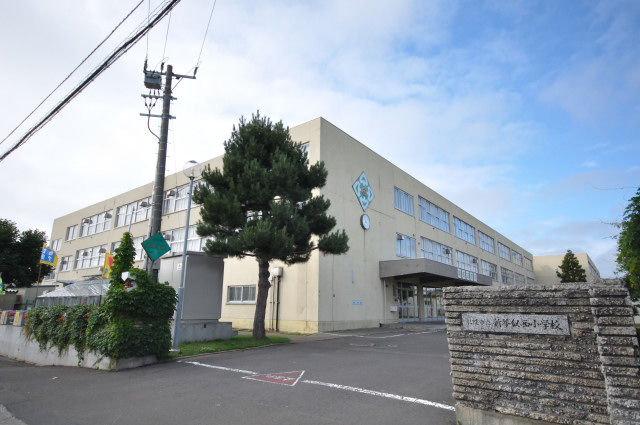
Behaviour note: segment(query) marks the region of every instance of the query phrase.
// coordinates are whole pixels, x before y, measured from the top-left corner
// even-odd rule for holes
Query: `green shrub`
[[[40,307],[32,309],[29,313],[25,328],[26,334],[36,340],[41,349],[56,346],[61,355],[72,343],[78,352],[78,360],[82,362],[85,349],[116,359],[150,355],[165,357],[171,347],[171,336],[170,325],[177,299],[175,290],[167,284],[153,282],[145,271],[131,268],[130,273],[135,279],[136,287],[126,291],[123,284],[112,284],[106,295],[104,303],[99,307],[87,305]]]
[[[83,358],[83,354],[86,347],[87,338],[86,338],[89,319],[97,307],[90,305],[80,305],[70,306],[59,305],[48,307],[38,307],[34,308],[29,311],[25,325],[25,332],[38,342],[41,351],[50,347],[57,347],[59,354],[67,351],[69,346],[72,344],[78,353],[80,362]]]

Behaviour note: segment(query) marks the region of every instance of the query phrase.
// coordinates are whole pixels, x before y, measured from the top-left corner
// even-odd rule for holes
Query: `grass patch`
[[[189,342],[179,344],[181,354],[173,353],[168,354],[172,357],[190,356],[194,355],[242,349],[251,348],[275,344],[289,343],[290,339],[285,337],[275,336],[269,336],[260,340],[254,340],[251,335],[237,335],[228,340],[222,340],[199,342]]]

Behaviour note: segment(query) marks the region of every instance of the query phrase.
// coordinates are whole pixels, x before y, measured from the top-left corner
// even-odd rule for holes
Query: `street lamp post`
[[[192,200],[194,178],[201,176],[201,167],[199,163],[193,160],[191,160],[184,164],[183,172],[190,180],[188,196],[187,214],[186,219],[184,242],[182,258],[181,273],[180,282],[178,290],[178,302],[176,308],[176,317],[174,326],[173,349],[179,351],[179,342],[181,321],[184,287],[184,283],[186,267],[186,261],[188,241],[190,215]]]

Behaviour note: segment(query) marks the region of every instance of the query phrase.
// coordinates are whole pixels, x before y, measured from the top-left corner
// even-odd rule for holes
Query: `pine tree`
[[[574,253],[570,250],[568,250],[563,259],[562,264],[558,267],[562,272],[556,272],[557,276],[561,278],[561,283],[576,282],[586,282],[587,278],[585,269],[581,266],[577,258]]]
[[[206,244],[205,251],[209,254],[226,255],[239,258],[247,256],[255,257],[259,266],[258,289],[253,327],[253,339],[265,338],[265,314],[269,287],[269,263],[276,259],[288,264],[307,262],[313,250],[318,249],[324,253],[341,254],[348,251],[348,238],[344,230],[330,233],[336,224],[335,218],[326,214],[331,202],[322,196],[312,196],[312,190],[325,186],[327,174],[323,161],[309,166],[306,152],[300,144],[292,141],[288,129],[280,122],[274,124],[268,119],[257,114],[249,121],[241,118],[238,127],[234,127],[230,138],[224,145],[223,170],[207,167],[203,173],[203,179],[209,185],[199,185],[195,191],[194,200],[202,205],[200,222],[197,227],[198,235],[205,237],[214,236]],[[310,240],[317,235],[317,245]]]
[[[618,226],[621,230],[618,239],[618,253],[617,257],[618,271],[625,274],[623,279],[630,293],[632,299],[636,300],[640,299],[640,187],[635,196],[631,198],[629,204],[625,210],[622,223]]]

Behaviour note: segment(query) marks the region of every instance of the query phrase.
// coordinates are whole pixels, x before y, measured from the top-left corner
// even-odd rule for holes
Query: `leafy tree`
[[[123,272],[127,272],[133,267],[135,255],[136,253],[131,233],[125,232],[121,238],[120,245],[115,250],[114,261],[112,266],[110,284],[112,285],[118,285],[123,283],[121,276]]]
[[[576,282],[586,282],[587,278],[585,269],[581,266],[576,256],[571,250],[567,250],[567,252],[564,257],[562,263],[559,268],[562,272],[556,272],[557,276],[561,278],[561,283]]]
[[[306,151],[297,143],[292,141],[288,129],[280,122],[274,124],[267,118],[259,116],[259,112],[248,121],[241,117],[238,127],[234,127],[230,138],[224,145],[223,170],[206,167],[202,177],[208,185],[197,186],[193,199],[202,205],[201,216],[197,229],[199,236],[213,236],[214,240],[207,240],[205,251],[209,254],[226,255],[239,258],[254,256],[259,264],[258,289],[253,327],[253,339],[265,338],[265,326],[264,322],[269,288],[269,263],[274,260],[279,260],[287,264],[306,262],[314,249],[333,254],[342,254],[348,251],[348,238],[344,230],[330,233],[336,224],[335,218],[326,214],[331,202],[322,196],[313,196],[312,191],[325,185],[327,174],[323,161],[309,166]],[[311,239],[317,236],[317,246]]]
[[[623,278],[633,300],[640,299],[640,187],[635,196],[631,198],[629,203],[625,210],[622,223],[618,226],[621,230],[618,236],[618,246],[617,257],[618,271],[626,274]]]
[[[4,285],[13,284],[18,287],[27,287],[34,283],[41,281],[44,277],[52,271],[53,267],[39,263],[43,245],[46,243],[46,235],[44,231],[37,230],[27,230],[20,233],[15,222],[5,219],[0,219],[0,270]]]

